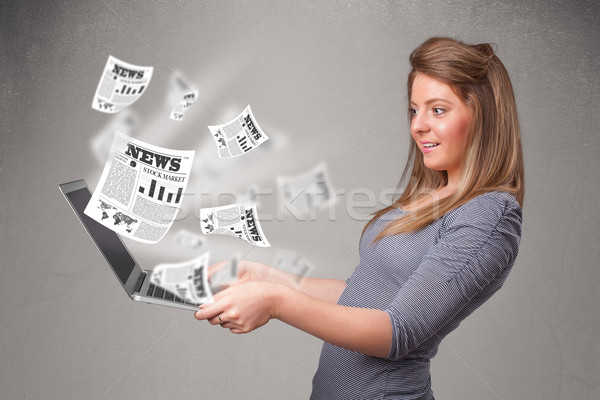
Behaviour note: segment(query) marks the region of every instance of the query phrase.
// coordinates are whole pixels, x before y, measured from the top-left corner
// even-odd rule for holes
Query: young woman
[[[447,38],[431,38],[414,50],[410,57],[412,68],[408,78],[409,120],[412,139],[408,161],[402,179],[408,186],[394,204],[376,213],[363,231],[360,243],[360,263],[348,281],[307,278],[297,285],[294,277],[260,263],[240,263],[240,280],[215,296],[215,302],[204,306],[194,316],[237,333],[249,332],[276,318],[324,340],[319,366],[313,381],[312,399],[433,399],[430,381],[429,364],[443,338],[502,286],[517,257],[521,231],[521,209],[524,195],[523,164],[516,106],[510,80],[503,65],[489,44],[469,45]]]

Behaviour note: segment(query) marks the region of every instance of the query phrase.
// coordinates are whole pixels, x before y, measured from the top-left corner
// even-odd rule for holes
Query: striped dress
[[[402,217],[402,210],[392,210],[369,226],[360,241],[360,261],[339,300],[340,305],[384,310],[389,314],[393,332],[391,347],[386,358],[372,357],[324,343],[318,369],[314,377],[311,400],[433,399],[430,378],[430,360],[436,353],[441,340],[502,286],[515,261],[520,241],[522,215],[520,206],[512,195],[502,192],[491,192],[479,196],[449,213],[420,231],[385,237],[375,243],[371,242],[390,220]]]

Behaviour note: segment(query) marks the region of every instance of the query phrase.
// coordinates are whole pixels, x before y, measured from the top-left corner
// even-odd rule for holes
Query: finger
[[[230,292],[229,287],[225,287],[225,288],[214,294],[213,295],[213,303],[211,304],[214,304],[220,301],[227,296]]]
[[[229,329],[234,328],[237,326],[234,322],[227,320],[227,317],[223,315],[225,314],[220,314],[215,317],[208,319],[208,322],[212,325],[220,325],[221,327]]]
[[[218,293],[220,293],[226,289],[238,285],[247,281],[247,278],[242,278],[242,279],[226,282],[222,284],[221,285],[222,290]]]
[[[216,316],[223,312],[220,306],[216,303],[212,303],[210,304],[202,305],[199,310],[195,312],[194,317],[199,320],[207,320],[212,318],[216,318]]]
[[[225,266],[226,262],[227,263],[229,262],[226,260],[224,260],[211,265],[211,266],[208,267],[208,271],[207,276],[209,280],[214,273]]]
[[[220,282],[219,284],[212,287],[213,289],[213,298],[215,298],[217,294],[219,294],[223,291],[231,286],[231,282]],[[217,299],[221,298],[222,297],[218,297]]]

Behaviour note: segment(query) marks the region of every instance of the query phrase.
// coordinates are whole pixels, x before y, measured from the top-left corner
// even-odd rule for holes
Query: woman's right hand
[[[237,265],[237,282],[241,283],[249,281],[271,282],[274,274],[275,269],[274,268],[262,263],[243,260],[240,260]]]
[[[275,269],[265,264],[243,260],[238,260],[236,267],[236,275],[234,279],[223,283],[220,287],[221,289],[234,284],[252,281],[263,282],[269,282],[274,280],[275,273]],[[209,280],[222,269],[230,267],[231,260],[225,260],[209,266],[208,271],[208,278]]]
[[[219,286],[219,291],[229,287],[241,284],[247,282],[262,282],[282,285],[299,291],[310,296],[315,297],[329,303],[337,303],[341,294],[346,286],[346,281],[338,279],[325,279],[302,277],[276,268],[262,263],[243,260],[239,260],[237,266],[237,278],[224,284]],[[226,260],[215,264],[209,267],[208,272],[209,282],[212,275],[219,271],[219,268],[226,268],[230,262]]]

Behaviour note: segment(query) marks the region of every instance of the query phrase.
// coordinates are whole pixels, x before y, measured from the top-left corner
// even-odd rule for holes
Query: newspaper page
[[[170,119],[177,121],[181,121],[188,110],[198,99],[198,91],[194,90],[184,94],[182,99],[178,103],[172,110],[170,115]]]
[[[175,236],[174,240],[178,244],[184,247],[191,249],[197,249],[203,246],[204,242],[204,237],[200,235],[190,231],[184,229],[180,229]]]
[[[167,86],[167,89],[165,93],[165,97],[166,105],[171,108],[180,101],[183,95],[188,92],[192,91],[196,88],[187,83],[189,80],[183,75],[181,71],[176,70],[170,75]]]
[[[259,247],[271,247],[261,228],[258,217],[255,204],[234,204],[225,206],[210,208],[204,208],[200,210],[201,229],[204,234],[222,234],[237,237]]]
[[[198,257],[188,261],[180,263],[166,264],[159,264],[153,270],[150,278],[152,283],[161,287],[166,290],[176,294],[183,299],[188,300],[197,304],[212,302],[212,292],[208,282],[207,271],[208,273],[209,251]]]
[[[145,243],[157,243],[167,232],[177,215],[189,178],[195,152],[191,150],[173,150],[148,144],[116,131],[109,157],[96,188],[84,212],[89,216],[115,232],[129,238]]]
[[[229,283],[234,282],[237,278],[238,271],[237,270],[240,257],[239,255],[236,255],[227,263],[220,267],[215,271],[211,271],[211,275],[209,278],[209,282],[212,292],[215,293],[225,288]]]
[[[302,279],[310,274],[314,269],[314,265],[305,257],[300,255],[294,251],[285,249],[281,249],[277,251],[273,265],[273,267],[297,276],[297,283],[299,283]]]
[[[249,104],[240,115],[231,121],[225,124],[208,127],[212,134],[218,148],[218,153],[220,158],[229,158],[241,155],[255,148],[269,139],[258,124],[251,110]]]
[[[277,177],[277,185],[283,198],[283,202],[293,214],[295,210],[303,216],[307,217],[316,215],[316,211],[328,208],[331,204],[335,203],[336,197],[328,175],[325,163],[323,162],[303,174],[292,177]]]
[[[153,67],[149,66],[139,66],[127,63],[110,55],[109,56],[96,90],[92,104],[93,109],[106,113],[117,113],[139,99],[149,84],[153,71]]]

